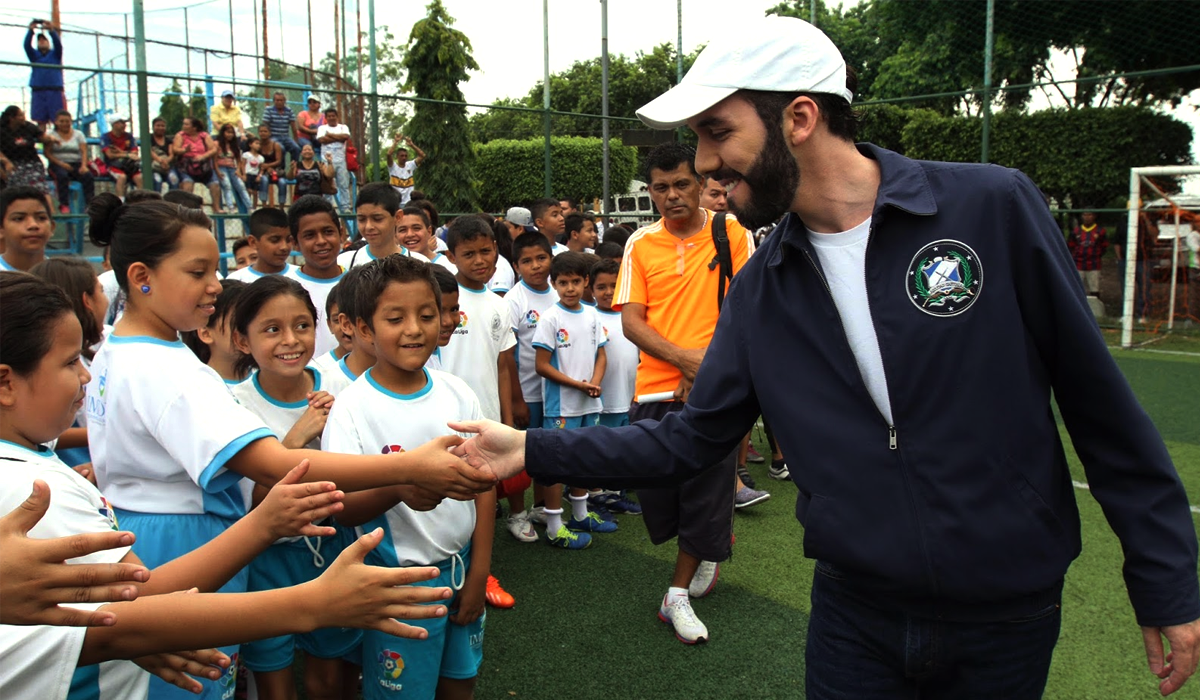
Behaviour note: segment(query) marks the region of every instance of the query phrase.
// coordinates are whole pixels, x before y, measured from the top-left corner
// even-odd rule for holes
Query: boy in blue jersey
[[[484,492],[473,502],[450,501],[417,488],[379,488],[348,495],[338,519],[342,524],[385,529],[385,539],[370,556],[370,564],[395,568],[418,562],[439,567],[443,573],[437,580],[459,592],[449,604],[451,616],[424,624],[429,638],[418,641],[377,633],[363,635],[363,696],[368,700],[401,698],[470,697],[482,660],[486,586],[490,565],[495,506],[495,491]],[[321,446],[326,451],[359,454],[388,453],[423,444],[426,436],[450,434],[446,421],[482,417],[479,400],[462,379],[424,367],[439,342],[442,298],[430,265],[399,256],[391,256],[367,266],[355,290],[357,331],[374,345],[377,363],[340,394],[329,415]]]
[[[596,425],[602,408],[601,387],[607,364],[602,324],[595,310],[582,304],[583,289],[588,285],[589,273],[586,259],[581,253],[567,252],[554,257],[549,273],[560,300],[542,315],[533,338],[536,371],[543,379],[544,414],[543,427],[549,429],[571,429]],[[547,538],[552,546],[569,549],[583,549],[591,544],[590,532],[614,532],[617,528],[616,523],[587,510],[587,489],[572,487],[568,496],[572,510],[572,518],[563,524],[561,502],[562,484],[545,485]]]

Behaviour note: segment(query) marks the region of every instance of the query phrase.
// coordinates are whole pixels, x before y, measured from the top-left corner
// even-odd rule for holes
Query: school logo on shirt
[[[384,454],[401,453],[405,451],[400,445],[391,444],[393,445],[385,445],[382,449],[381,453]]]
[[[565,346],[569,344],[570,338],[569,334],[566,329],[559,329],[556,335],[557,343],[561,346]]]
[[[540,314],[535,309],[530,309],[526,314],[524,318],[525,323],[530,327],[536,327],[540,319]]]
[[[468,315],[465,311],[460,311],[460,320],[454,332],[455,335],[464,335],[468,333],[467,327],[469,322]]]
[[[107,371],[99,377],[98,383],[98,390],[94,396],[92,392],[85,392],[85,403],[89,420],[99,423],[103,423],[106,413],[105,397],[107,378]]]
[[[910,264],[906,277],[906,293],[913,304],[922,311],[932,316],[947,317],[959,315],[971,307],[979,297],[983,282],[983,270],[980,260],[974,250],[962,242],[947,239],[929,243],[917,252]]]
[[[604,340],[607,342],[609,338],[609,331],[606,326],[601,326],[603,333]]]
[[[113,508],[104,496],[100,496],[101,504],[101,508],[98,509],[99,514],[107,520],[110,526],[113,531],[118,531],[119,529],[118,521]]]
[[[379,684],[388,690],[399,691],[403,688],[403,684],[395,682],[403,672],[406,664],[400,654],[389,649],[384,649],[379,652],[377,659],[381,673]]]

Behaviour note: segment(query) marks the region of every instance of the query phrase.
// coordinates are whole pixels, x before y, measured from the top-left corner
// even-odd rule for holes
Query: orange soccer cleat
[[[489,574],[487,582],[485,598],[489,605],[496,608],[506,609],[515,607],[515,601],[514,597],[503,589],[497,579]]]

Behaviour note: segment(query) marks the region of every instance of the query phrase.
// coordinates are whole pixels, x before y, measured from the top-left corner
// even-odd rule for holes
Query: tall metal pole
[[[334,16],[334,33],[335,43],[334,60],[335,76],[336,74],[335,87],[340,90],[336,98],[339,115],[343,113],[343,96],[340,91],[343,86],[340,82],[342,73],[341,72],[342,57],[341,50],[341,36],[338,22],[343,21],[339,13],[339,7],[338,0],[334,0],[333,4]]]
[[[371,108],[371,126],[370,130],[372,161],[372,178],[380,181],[382,164],[381,156],[380,125],[380,114],[378,90],[378,74],[377,70],[375,0],[368,0],[369,39]]]
[[[261,8],[262,10],[262,52],[264,64],[263,73],[263,77],[264,81],[270,81],[268,38],[268,11],[267,0],[262,0]],[[264,96],[269,102],[271,99],[271,87],[264,82]]]
[[[188,77],[186,90],[189,96],[188,98],[189,116],[191,111],[190,96],[192,93],[192,88],[190,54],[191,53],[188,8],[184,6],[183,10],[184,18],[185,42],[185,64]]]
[[[810,0],[810,22],[813,26],[817,26],[817,0]]]
[[[551,118],[550,111],[551,107],[550,94],[548,6],[548,0],[543,0],[544,50],[544,79],[543,102],[544,111],[543,115],[544,137],[544,197],[550,197],[552,192],[551,181],[552,175],[551,152]]]
[[[309,66],[310,72],[315,69],[313,46],[312,13],[311,4],[311,0],[307,0],[307,14],[309,38]]]
[[[148,176],[152,173],[151,136],[146,53],[143,0],[133,0],[133,12],[137,82],[138,119],[141,163],[141,172]]]
[[[124,15],[125,24],[126,68],[127,70],[131,64],[130,57],[130,44],[129,15]],[[126,99],[129,113],[127,116],[132,117],[133,107],[133,100],[132,79],[129,73],[126,73],[127,90]],[[119,108],[119,95],[114,100],[114,106]],[[116,86],[116,80],[113,81],[114,89]]]
[[[682,11],[682,0],[677,0],[677,84],[683,80],[683,53],[682,34],[683,30]]]
[[[229,23],[230,31],[230,47],[231,77],[234,84],[230,89],[236,89],[236,56],[234,40],[235,30],[234,32],[233,8],[233,4],[232,0],[228,0]]]
[[[991,115],[991,104],[992,98],[991,91],[992,63],[994,43],[994,0],[988,0],[986,10],[986,28],[983,100],[983,116],[981,146],[981,163],[989,163],[989,158]]]
[[[606,231],[608,226],[609,203],[611,196],[610,169],[610,127],[608,118],[609,114],[609,67],[607,11],[608,7],[608,0],[600,0],[601,8],[601,49],[602,71],[602,147],[603,151],[602,162],[602,198],[601,213]]]

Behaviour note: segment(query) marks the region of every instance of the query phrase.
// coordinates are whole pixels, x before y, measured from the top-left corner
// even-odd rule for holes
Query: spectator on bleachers
[[[138,159],[138,145],[136,139],[127,130],[127,119],[123,114],[115,113],[110,118],[111,131],[101,136],[101,147],[104,162],[110,174],[114,179],[116,195],[123,198],[126,192],[129,179],[133,182],[135,187],[142,187],[142,176]]]
[[[220,186],[223,205],[226,209],[232,210],[237,209],[244,213],[252,212],[252,203],[244,182],[243,163],[238,135],[235,128],[229,124],[224,124],[219,129],[216,141],[217,151],[215,159],[216,171]]]
[[[177,170],[181,183],[180,187],[187,192],[192,192],[196,182],[208,186],[212,199],[213,213],[222,213],[220,184],[214,166],[214,158],[217,153],[217,145],[203,129],[203,124],[198,117],[184,117],[180,132],[176,134],[173,144],[173,150],[178,160]]]
[[[70,209],[69,184],[72,180],[80,183],[84,199],[84,205],[89,204],[94,195],[94,179],[89,167],[89,163],[86,139],[81,131],[74,130],[72,116],[68,110],[60,110],[55,117],[54,128],[48,132],[49,139],[44,148],[45,154],[50,164],[48,168],[55,181],[61,213],[68,213]]]
[[[276,183],[279,203],[286,203],[287,187],[282,176],[284,168],[284,158],[283,149],[272,137],[270,127],[266,124],[262,124],[258,128],[260,151],[264,161],[260,167],[259,185],[260,191],[260,200],[269,195],[271,183]],[[269,206],[276,207],[275,194],[271,193],[269,199]]]
[[[286,103],[286,95],[280,91],[273,94],[273,105],[264,109],[263,123],[269,127],[271,136],[294,161],[300,157],[300,147],[296,142],[294,138],[296,134],[296,118],[294,112]]]
[[[334,178],[334,168],[330,163],[321,161],[316,158],[311,145],[306,145],[301,148],[301,157],[290,164],[288,171],[288,178],[295,181],[293,193],[294,200],[307,195],[322,196],[322,178]]]
[[[325,162],[333,166],[335,180],[337,191],[337,205],[340,209],[348,210],[351,204],[349,173],[346,160],[346,147],[350,137],[349,128],[344,124],[339,123],[339,116],[337,110],[331,107],[325,110],[325,124],[318,129],[317,140],[321,145]]]
[[[219,133],[222,126],[229,125],[233,126],[236,133],[240,135],[243,128],[242,113],[239,106],[235,104],[235,93],[231,90],[222,91],[221,101],[211,107],[209,116],[212,129],[214,133]]]
[[[163,184],[167,183],[170,189],[175,189],[179,187],[179,178],[174,169],[173,139],[167,137],[166,130],[166,121],[161,117],[156,117],[152,123],[152,140],[150,145],[152,158],[153,190],[160,193]]]
[[[320,108],[321,104],[319,99],[314,95],[310,95],[307,101],[307,109],[298,113],[296,125],[298,133],[297,143],[302,147],[307,144],[313,146],[315,155],[320,157],[321,145],[318,141],[317,130],[326,123],[324,114]]]
[[[48,143],[50,139],[38,126],[26,120],[24,111],[14,105],[10,105],[0,115],[0,164],[3,168],[5,186],[10,187],[24,185],[33,187],[44,194],[48,194],[47,173],[37,153],[36,144],[40,142]]]
[[[65,95],[63,90],[62,47],[57,27],[45,20],[35,20],[30,23],[24,46],[29,62],[47,67],[36,67],[31,70],[29,84],[32,93],[31,112],[33,119],[43,128],[54,120],[56,113],[66,107]],[[36,49],[34,45],[34,32],[40,27],[45,30],[37,36]]]

